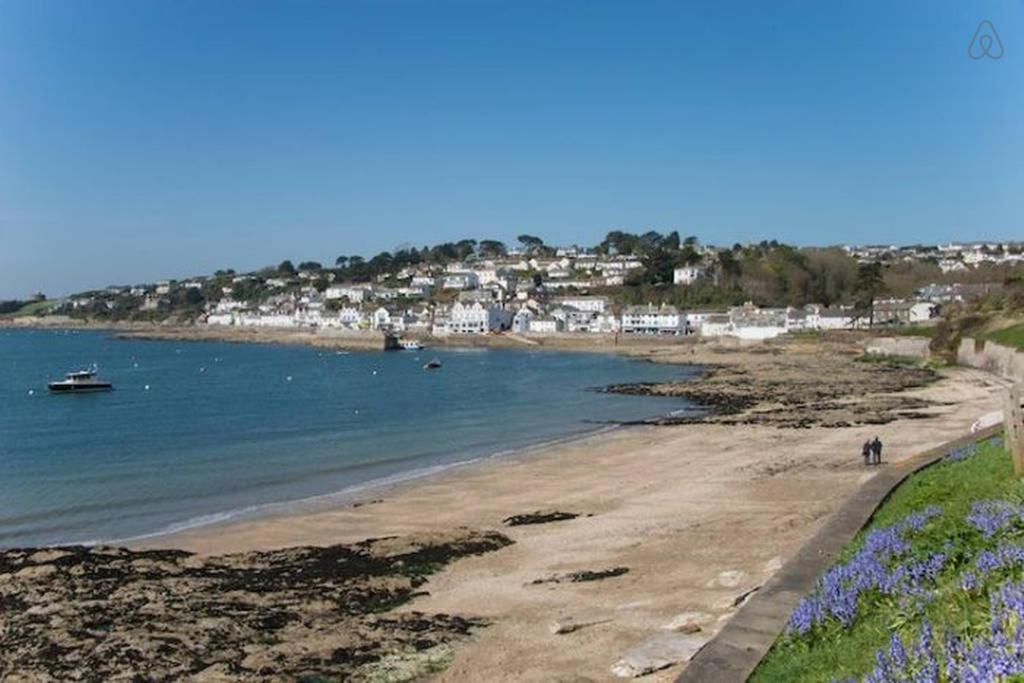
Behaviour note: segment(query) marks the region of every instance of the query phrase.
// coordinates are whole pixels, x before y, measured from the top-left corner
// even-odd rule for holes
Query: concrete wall
[[[1024,381],[1024,352],[989,341],[977,341],[972,338],[963,338],[958,349],[957,360],[958,364],[983,369],[1015,381]]]
[[[878,337],[869,339],[864,344],[866,353],[871,354],[910,357],[926,360],[930,358],[930,338],[914,337]]]

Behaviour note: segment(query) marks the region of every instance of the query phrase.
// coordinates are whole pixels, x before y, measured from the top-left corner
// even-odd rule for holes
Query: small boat
[[[434,369],[438,369],[442,367],[441,361],[437,359],[433,359],[423,365],[423,369],[429,370]]]
[[[403,350],[420,350],[424,348],[422,344],[415,340],[400,340],[399,343]]]
[[[79,393],[101,391],[108,391],[113,389],[113,384],[98,379],[97,371],[95,369],[67,372],[64,380],[49,382],[48,387],[51,392],[58,393]]]

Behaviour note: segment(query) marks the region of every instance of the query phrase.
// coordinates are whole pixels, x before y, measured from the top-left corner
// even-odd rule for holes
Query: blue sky
[[[1024,237],[1024,1],[972,2],[961,0],[809,2],[479,1],[196,2],[0,0],[0,298],[23,296],[38,288],[53,295],[99,286],[202,273],[221,267],[248,269],[286,259],[333,261],[334,257],[471,237],[505,239],[528,231],[555,243],[595,243],[609,230],[672,230],[720,244],[774,238],[800,244],[937,241]],[[971,60],[966,49],[980,20],[992,20],[1006,49],[1002,60]]]

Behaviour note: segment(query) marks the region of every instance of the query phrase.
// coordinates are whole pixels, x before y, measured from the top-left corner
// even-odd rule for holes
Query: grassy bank
[[[1024,484],[1014,478],[1011,461],[998,438],[977,447],[959,450],[940,463],[913,476],[900,486],[792,616],[786,630],[753,674],[751,681],[878,681],[1017,680],[1024,671],[1024,549]]]
[[[1024,350],[1024,323],[1019,323],[1015,325],[981,335],[982,339],[991,340],[1000,344]]]

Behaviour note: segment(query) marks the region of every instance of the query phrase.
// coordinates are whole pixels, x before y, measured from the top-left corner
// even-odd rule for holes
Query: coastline
[[[439,681],[615,680],[611,672],[637,646],[666,639],[694,650],[708,640],[857,489],[880,471],[863,467],[858,452],[863,440],[880,434],[889,461],[898,462],[967,431],[978,417],[999,408],[1001,380],[978,370],[955,368],[938,372],[854,361],[855,345],[794,341],[748,348],[654,340],[641,344],[580,350],[613,351],[648,361],[707,366],[711,370],[699,379],[617,387],[622,393],[721,398],[727,408],[692,419],[615,427],[489,457],[324,500],[323,509],[278,510],[256,519],[234,519],[131,541],[124,553],[188,553],[189,566],[251,563],[275,569],[278,553],[337,552],[383,543],[423,549],[441,544],[488,542],[483,553],[459,553],[388,611],[385,620],[434,619],[456,614],[475,625],[444,639],[446,668],[431,677]],[[374,646],[392,642],[372,610],[355,618],[352,628],[371,629]],[[669,681],[683,668],[677,662],[646,680]],[[548,522],[514,525],[511,520],[525,517]],[[181,633],[188,634],[193,620],[182,614]],[[326,647],[326,635],[308,647]]]
[[[318,512],[198,529],[134,546],[138,548],[177,547],[206,557],[295,546],[321,546],[383,537],[424,538],[458,529],[503,533],[515,544],[484,556],[463,559],[428,580],[425,594],[397,610],[401,613],[457,614],[483,618],[492,624],[456,649],[453,663],[434,680],[540,681],[571,673],[592,680],[615,680],[609,670],[624,653],[653,637],[682,636],[668,628],[685,616],[697,631],[685,635],[696,645],[707,641],[735,612],[745,596],[759,587],[838,509],[847,497],[879,471],[862,467],[858,445],[877,432],[886,443],[887,460],[897,462],[968,431],[972,422],[998,404],[998,380],[978,371],[958,369],[944,371],[939,382],[907,392],[932,401],[927,417],[874,425],[789,429],[761,423],[633,427],[516,457],[498,458],[409,482],[354,504]],[[510,516],[559,511],[579,515],[576,519],[524,526],[508,526]],[[617,568],[624,573],[592,582],[568,583],[557,578],[580,572],[600,574]],[[566,635],[553,634],[549,628],[573,621],[588,625]],[[649,679],[667,682],[681,670],[678,663]]]
[[[383,335],[376,331],[297,328],[264,328],[195,324],[114,322],[108,323],[88,322],[60,316],[43,317],[0,318],[0,329],[75,330],[106,331],[123,338],[174,341],[213,341],[230,343],[283,344],[356,351],[383,351]],[[651,349],[663,349],[667,346],[689,347],[697,342],[693,337],[674,338],[619,335],[606,333],[584,334],[559,333],[544,335],[521,335],[505,333],[488,335],[453,335],[442,337],[410,335],[432,346],[459,348],[520,348],[591,352],[629,353]]]
[[[522,459],[554,453],[560,448],[583,447],[593,439],[621,430],[638,428],[640,424],[625,422],[598,425],[593,429],[533,444],[498,451],[453,462],[427,466],[402,473],[347,486],[339,490],[312,496],[250,506],[211,514],[174,523],[152,532],[124,538],[99,539],[82,544],[89,546],[121,546],[138,549],[165,547],[165,542],[176,543],[179,537],[193,534],[215,534],[239,524],[260,523],[264,521],[299,517],[337,509],[362,507],[384,497],[401,494],[407,490],[434,479],[446,477],[465,469],[488,466],[505,458]],[[57,543],[47,547],[58,547],[63,544]]]

